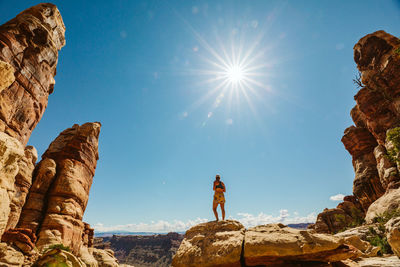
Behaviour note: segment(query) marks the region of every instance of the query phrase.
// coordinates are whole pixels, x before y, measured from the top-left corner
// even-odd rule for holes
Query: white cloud
[[[240,221],[246,228],[264,224],[277,223],[289,224],[300,223],[311,223],[315,222],[316,218],[316,214],[314,213],[302,217],[297,214],[299,213],[294,213],[293,216],[289,214],[288,210],[282,209],[280,212],[279,216],[275,216],[267,214],[262,212],[257,215],[246,213],[238,213],[236,217],[230,217],[230,219],[234,219]]]
[[[175,232],[181,232],[185,231],[189,228],[200,223],[206,222],[209,220],[202,218],[198,218],[194,220],[189,220],[186,222],[175,220],[172,222],[162,220],[156,221],[152,221],[149,223],[127,224],[124,225],[106,226],[101,223],[98,223],[93,226],[96,232],[114,232],[118,231],[141,232],[154,232],[158,233]]]
[[[338,195],[331,196],[330,199],[332,201],[342,201],[345,196],[346,195],[340,194],[336,194]]]
[[[195,225],[206,222],[209,220],[201,217],[193,220],[184,221],[176,220],[170,222],[162,220],[156,221],[152,221],[149,223],[144,223],[130,224],[110,226],[106,226],[101,223],[98,223],[93,226],[96,232],[116,232],[120,231],[137,232],[153,232],[157,233],[178,232],[183,232]],[[229,216],[228,219],[240,221],[246,228],[253,227],[258,225],[274,223],[292,224],[293,223],[311,223],[316,221],[316,214],[312,213],[306,216],[300,217],[296,211],[291,215],[288,210],[282,209],[277,216],[266,214],[262,212],[257,215],[255,215],[248,213],[237,213],[236,216]]]

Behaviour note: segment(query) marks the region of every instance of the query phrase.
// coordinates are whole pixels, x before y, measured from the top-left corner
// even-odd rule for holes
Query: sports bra
[[[218,185],[217,184],[215,188],[225,189],[224,188],[224,187],[220,181]]]

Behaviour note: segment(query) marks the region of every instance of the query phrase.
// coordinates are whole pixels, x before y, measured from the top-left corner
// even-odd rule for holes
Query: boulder
[[[400,209],[400,188],[396,189],[390,189],[380,198],[370,205],[366,214],[366,215],[365,219],[367,223],[372,223],[374,218],[378,216],[382,215],[386,213],[395,211]]]
[[[293,229],[282,224],[270,224],[253,227],[249,229],[245,232],[244,252],[244,259],[247,266],[272,266],[280,264],[283,266],[286,264],[297,264],[313,262],[338,262],[347,259],[356,258],[360,256],[361,252],[354,247],[344,244],[344,239],[332,235],[311,233],[310,231]]]
[[[385,226],[387,233],[387,240],[393,252],[400,258],[400,217],[396,217],[391,219],[385,224]]]
[[[37,5],[22,12],[13,19],[0,26],[0,60],[9,64],[14,70],[15,81],[10,84],[13,79],[10,74],[11,70],[8,66],[2,63],[0,65],[0,73],[7,75],[0,78],[0,131],[4,132],[17,139],[24,145],[27,143],[32,131],[40,120],[47,106],[48,98],[53,91],[55,82],[54,79],[58,58],[58,52],[65,44],[65,37],[64,39],[65,28],[60,14],[55,5],[47,3]]]
[[[347,225],[351,224],[353,220],[351,216],[347,214],[346,213],[343,209],[338,208],[334,208],[332,209],[325,209],[322,213],[318,214],[316,222],[313,228],[317,233],[336,233],[345,229]]]
[[[57,248],[53,248],[55,249],[50,249],[45,252],[34,264],[34,266],[41,267],[55,266],[72,267],[86,267],[86,266],[82,261],[69,251]]]
[[[373,246],[367,241],[361,240],[361,238],[357,235],[353,235],[344,238],[344,243],[352,246],[358,249],[363,253],[363,257],[373,257],[377,256],[380,249],[381,248]]]
[[[114,253],[113,251],[109,249],[104,249],[106,250],[91,248],[94,257],[97,261],[99,267],[118,267],[118,260],[114,257]]]
[[[187,231],[179,248],[172,260],[172,266],[177,267],[195,267],[200,266],[204,267],[213,266],[241,266],[241,256],[245,230],[244,226],[239,222],[231,220],[227,220],[225,221],[216,221],[199,224],[191,228]]]

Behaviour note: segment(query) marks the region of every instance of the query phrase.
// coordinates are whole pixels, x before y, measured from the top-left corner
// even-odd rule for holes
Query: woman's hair
[[[216,176],[216,180],[219,180],[220,179],[220,175],[217,174]]]

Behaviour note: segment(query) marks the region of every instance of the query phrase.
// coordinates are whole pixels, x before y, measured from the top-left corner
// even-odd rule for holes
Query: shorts
[[[213,203],[221,204],[224,204],[225,202],[225,200],[224,193],[217,192],[214,194]]]

